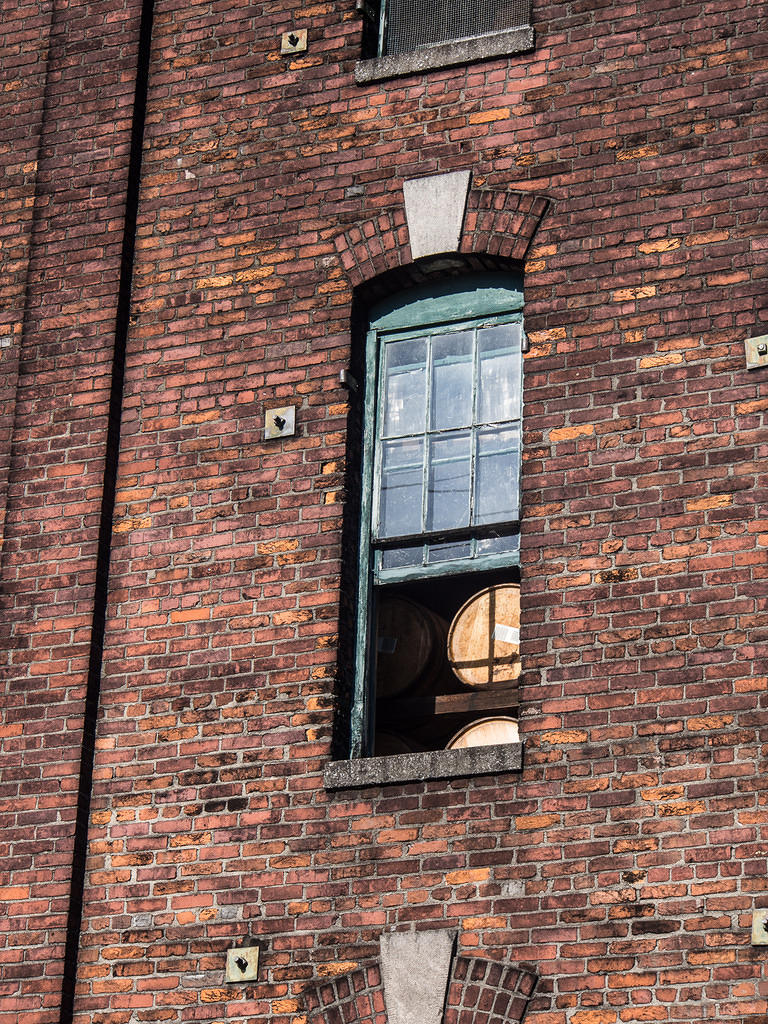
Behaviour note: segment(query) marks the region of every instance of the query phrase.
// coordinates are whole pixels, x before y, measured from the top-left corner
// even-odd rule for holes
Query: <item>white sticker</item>
[[[396,637],[379,636],[377,642],[377,649],[379,653],[390,655],[394,654],[396,650],[398,641]]]
[[[520,638],[520,633],[519,628],[509,626],[499,623],[494,627],[493,637],[501,642],[519,646]]]

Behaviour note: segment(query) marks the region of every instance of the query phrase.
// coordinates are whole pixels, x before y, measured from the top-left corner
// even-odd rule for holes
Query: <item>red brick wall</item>
[[[1,210],[4,224],[2,294],[13,344],[0,351],[3,358],[3,403],[0,436],[7,482],[7,510],[2,558],[2,630],[5,661],[4,713],[0,740],[1,844],[5,861],[0,888],[0,1021],[58,1021],[73,852],[86,676],[90,647],[107,406],[109,394],[136,54],[137,4],[101,0],[97,3],[23,5],[2,24],[10,74],[0,98],[3,137],[12,147],[5,153],[7,194]]]
[[[2,66],[4,74],[0,102],[0,123],[3,127],[3,143],[0,149],[0,233],[2,259],[0,263],[0,539],[5,519],[11,439],[18,372],[19,346],[23,323],[37,172],[51,17],[50,4],[20,2],[3,8]]]
[[[533,1024],[680,1024],[707,1019],[759,1024],[768,1012],[762,951],[749,945],[752,908],[768,905],[765,823],[768,440],[766,371],[745,371],[743,339],[768,330],[765,244],[767,14],[746,0],[629,4],[533,3],[538,45],[532,54],[361,87],[352,84],[361,28],[351,4],[273,7],[157,0],[102,689],[76,1014],[78,1024],[211,1020],[301,1021],[306,988],[376,961],[382,928],[458,926],[461,955],[534,965],[541,978],[526,1019]],[[489,189],[550,199],[525,258],[526,322],[532,346],[526,361],[523,574],[523,774],[327,794],[321,784],[348,679],[336,677],[348,400],[337,379],[351,359],[351,288],[362,278],[405,263],[402,178],[472,168],[474,210]],[[91,508],[98,505],[99,415],[55,464],[84,466],[66,489],[52,471],[57,408],[82,423],[63,381],[89,380],[88,403],[102,413],[109,354],[108,330],[113,249],[82,261],[78,252],[48,274],[98,273],[104,289],[76,332],[62,328],[50,275],[36,304],[47,319],[25,342],[39,359],[20,380],[19,407],[49,426],[41,441],[22,416],[15,437],[17,516],[3,578],[34,580],[44,604],[17,585],[11,600],[20,681],[45,724],[46,744],[32,725],[24,762],[37,766],[59,746],[68,793],[77,742],[78,686],[87,641]],[[109,235],[122,186],[118,167],[84,135],[95,179],[109,165],[109,203],[92,207],[87,223]],[[259,983],[224,984],[225,949],[254,940],[263,944]],[[265,407],[297,404],[297,437],[263,442]],[[80,516],[74,547],[50,532],[42,546],[33,511],[47,487],[58,528],[71,534],[70,516]],[[310,29],[306,57],[280,58],[279,34],[292,27]],[[24,784],[30,806],[43,797],[38,768]],[[55,229],[73,250],[64,197]],[[62,160],[79,156],[48,120]],[[356,230],[368,231],[369,263],[354,251]],[[131,38],[131,18],[109,24]],[[72,728],[60,735],[65,697]]]

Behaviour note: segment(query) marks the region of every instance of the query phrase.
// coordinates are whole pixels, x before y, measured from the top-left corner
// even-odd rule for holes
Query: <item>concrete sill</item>
[[[404,754],[393,756],[363,758],[330,762],[324,771],[324,785],[327,790],[352,789],[370,786],[439,779],[449,779],[507,772],[518,772],[522,770],[522,756],[523,744],[519,742],[507,744]]]
[[[533,27],[525,26],[516,29],[424,47],[416,52],[386,56],[358,62],[355,67],[355,79],[358,85],[416,73],[530,51],[534,48],[535,36]]]

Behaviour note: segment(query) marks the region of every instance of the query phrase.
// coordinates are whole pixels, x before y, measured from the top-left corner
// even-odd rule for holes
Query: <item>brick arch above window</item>
[[[530,193],[474,188],[469,191],[457,253],[469,258],[496,258],[506,261],[523,261],[549,205],[548,197]],[[407,223],[404,208],[398,207],[351,226],[335,238],[335,246],[351,285],[355,287],[413,264]],[[440,257],[427,257],[424,262],[435,262]]]
[[[536,973],[527,966],[507,964],[478,957],[456,956],[453,961],[442,1024],[505,1024],[522,1021],[538,980]],[[319,981],[309,986],[304,994],[308,1024],[388,1024],[380,966],[373,963],[331,980]]]
[[[380,968],[377,964],[371,964],[330,980],[318,981],[305,990],[304,999],[308,1014],[309,1024],[381,1024],[387,1024],[387,1019]]]

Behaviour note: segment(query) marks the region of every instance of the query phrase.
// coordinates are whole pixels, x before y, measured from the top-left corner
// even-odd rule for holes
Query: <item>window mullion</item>
[[[478,328],[476,327],[473,334],[472,401],[470,451],[469,524],[474,526],[475,518],[475,492],[477,449],[477,436],[479,381],[479,355]],[[471,549],[474,556],[476,549],[476,541],[474,537],[471,542]]]
[[[426,533],[428,529],[429,487],[429,476],[431,461],[431,440],[432,436],[431,427],[434,362],[433,351],[433,339],[431,333],[427,337],[426,384],[426,407],[424,427],[423,461],[422,474],[422,533]],[[422,562],[427,563],[428,544],[422,546]]]

